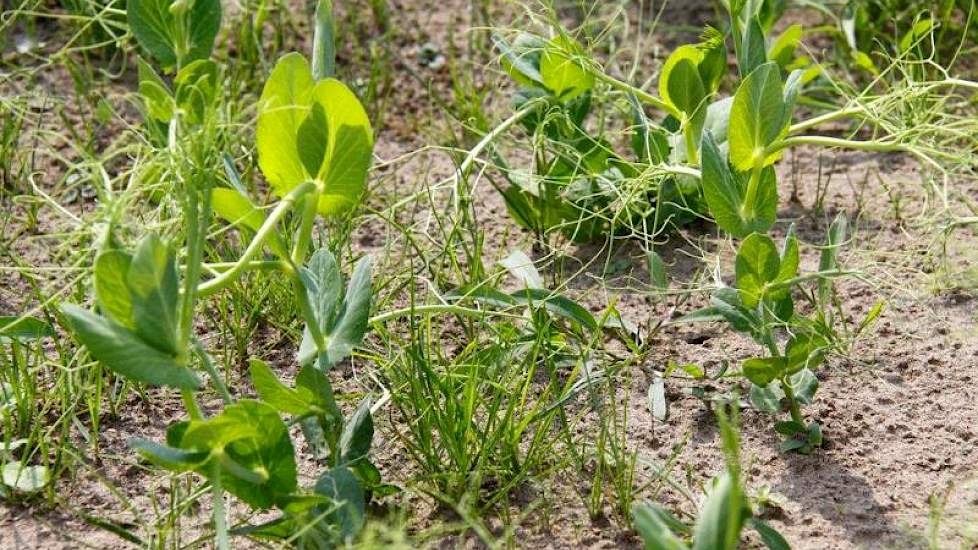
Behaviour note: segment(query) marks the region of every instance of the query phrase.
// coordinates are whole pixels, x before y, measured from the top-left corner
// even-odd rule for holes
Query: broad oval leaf
[[[575,58],[583,56],[577,44],[562,35],[558,35],[553,38],[544,49],[540,62],[540,74],[544,85],[562,102],[569,102],[592,88],[594,84],[594,75],[580,64]]]
[[[776,245],[768,235],[753,233],[742,242],[737,255],[735,265],[737,287],[742,301],[747,308],[752,308],[756,307],[765,294],[765,288],[767,284],[776,280],[780,269],[780,258]]]
[[[142,340],[167,354],[174,355],[178,354],[177,345],[179,290],[174,256],[171,250],[156,235],[149,235],[141,241],[131,261],[126,280],[132,302],[132,319],[134,330]]]
[[[146,343],[127,329],[78,307],[69,304],[62,307],[69,328],[78,340],[87,347],[93,357],[118,374],[133,380],[159,386],[169,386],[187,390],[194,390],[200,388],[200,381],[193,371],[176,363],[173,357]]]
[[[2,468],[2,484],[18,492],[25,493],[31,493],[39,491],[45,487],[50,481],[50,472],[46,466],[40,465],[27,466],[17,461],[13,461],[8,463]]]
[[[55,332],[51,325],[39,319],[31,317],[5,316],[0,316],[0,343],[10,340],[26,341],[41,339],[47,337],[55,336]]]
[[[667,58],[661,73],[659,83],[659,91],[662,99],[687,115],[687,119],[692,119],[703,104],[707,96],[707,90],[698,68],[704,57],[703,51],[695,45],[683,45],[678,48]]]
[[[372,129],[364,109],[352,91],[339,81],[330,78],[315,83],[309,64],[303,56],[293,53],[280,59],[265,85],[261,96],[256,134],[260,168],[278,196],[283,196],[302,182],[316,180],[323,186],[318,210],[323,214],[335,214],[355,206],[362,195],[371,158],[373,143]]]
[[[780,153],[767,154],[767,148],[775,142],[788,123],[788,115],[784,99],[780,71],[776,63],[769,62],[761,65],[747,76],[741,83],[735,94],[731,110],[728,135],[730,162],[737,171],[745,171],[761,166],[770,165],[780,157]]]
[[[115,322],[128,328],[133,328],[133,307],[127,280],[132,258],[130,254],[121,250],[110,250],[100,254],[96,259],[94,270],[94,282],[96,301],[103,314]]]
[[[719,227],[734,237],[742,238],[754,232],[765,232],[775,223],[777,216],[777,185],[773,168],[769,167],[762,169],[756,182],[756,190],[752,199],[746,195],[749,184],[749,175],[732,171],[710,132],[706,132],[703,137],[701,148],[702,152],[702,184],[704,196],[711,213]]]
[[[214,41],[220,28],[222,12],[220,0],[193,0],[190,10],[181,17],[174,13],[187,5],[188,0],[127,0],[127,17],[131,31],[141,46],[147,50],[163,67],[171,67],[180,64],[186,64],[209,56],[213,47]],[[178,43],[178,38],[182,35],[186,38],[184,43]],[[178,28],[182,19],[185,26],[182,30]]]

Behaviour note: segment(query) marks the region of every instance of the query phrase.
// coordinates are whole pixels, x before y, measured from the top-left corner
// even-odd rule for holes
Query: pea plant
[[[230,533],[286,540],[304,548],[330,548],[354,536],[364,524],[364,507],[370,496],[392,492],[368,457],[373,433],[369,396],[349,415],[342,414],[326,372],[348,357],[367,332],[371,301],[371,265],[368,257],[358,261],[346,285],[338,261],[327,248],[310,252],[316,216],[335,216],[356,207],[364,188],[373,145],[371,125],[357,97],[341,82],[330,77],[333,61],[320,54],[313,66],[298,52],[280,58],[266,83],[258,105],[257,144],[260,167],[279,201],[267,214],[248,197],[231,162],[224,160],[232,186],[213,188],[214,174],[187,173],[183,190],[186,254],[179,255],[173,243],[150,233],[130,253],[110,232],[94,262],[95,312],[71,304],[62,307],[66,327],[91,356],[125,380],[180,390],[189,418],[170,425],[163,443],[136,438],[129,445],[148,460],[172,472],[194,472],[208,480],[213,496],[213,515],[218,547],[229,548]],[[293,388],[281,382],[267,363],[254,359],[249,372],[258,399],[237,399],[232,395],[194,330],[195,313],[203,299],[229,286],[249,270],[276,270],[289,278],[305,326],[297,361],[301,367]],[[164,123],[170,150],[204,134],[219,85],[215,65],[206,59],[217,30],[210,24],[220,19],[218,2],[195,2],[189,13],[177,4],[132,1],[129,17],[137,39],[164,67],[177,67],[173,91],[145,61],[140,64],[140,88],[150,123]],[[251,239],[236,261],[210,265],[202,261],[201,252],[213,212]],[[326,469],[311,487],[300,487],[290,426],[297,424]],[[265,524],[228,529],[223,494],[229,493],[256,510],[279,509],[281,516]],[[219,412],[207,415],[195,397],[206,388],[198,369],[202,369],[224,404]],[[317,26],[316,44],[332,39],[330,26]],[[298,229],[290,237],[283,228],[287,222]],[[272,259],[258,259],[266,251]]]
[[[731,210],[716,211],[717,196],[709,194],[703,171],[716,169],[716,158],[728,157],[739,195],[724,198],[727,203],[739,196],[741,228],[763,231],[774,222],[777,193],[772,166],[790,149],[805,145],[877,152],[904,152],[918,159],[924,167],[941,173],[941,159],[950,161],[939,125],[905,117],[909,104],[941,88],[975,88],[975,83],[959,79],[915,80],[909,68],[907,81],[878,94],[848,91],[834,85],[821,66],[799,52],[803,29],[795,24],[776,36],[771,29],[784,10],[784,2],[724,1],[730,19],[724,30],[706,27],[699,42],[680,46],[668,55],[659,71],[657,95],[608,74],[564,29],[556,28],[551,39],[525,32],[511,39],[501,35],[494,36],[502,67],[514,80],[513,113],[485,137],[494,141],[522,125],[532,158],[531,169],[517,167],[501,148],[490,149],[502,181],[493,180],[514,219],[541,237],[559,232],[574,241],[591,241],[612,236],[645,237],[693,220],[730,215]],[[872,137],[864,140],[806,134],[815,127],[839,120],[850,120]],[[626,121],[632,151],[623,151],[609,128],[617,121]],[[798,101],[827,111],[802,121],[793,121]],[[727,53],[732,45],[737,73],[728,70]],[[817,82],[817,95],[807,99],[803,91]],[[919,33],[910,37],[912,44],[927,38]],[[720,155],[704,159],[712,145]],[[661,114],[660,120],[647,115],[646,108]],[[722,93],[729,85],[736,92],[730,97]]]
[[[709,482],[694,525],[690,526],[666,510],[653,504],[643,504],[635,506],[633,512],[634,525],[647,548],[654,549],[734,550],[740,547],[742,532],[747,525],[757,532],[765,546],[773,550],[789,549],[789,545],[782,535],[771,526],[754,515],[743,484],[739,455],[739,439],[736,428],[737,418],[736,409],[730,418],[721,406],[716,411],[727,462],[725,470]]]
[[[869,101],[848,101],[846,106],[795,123],[793,115],[807,85],[821,76],[822,68],[798,53],[802,32],[796,25],[773,37],[771,29],[783,11],[783,2],[724,1],[730,19],[724,31],[708,27],[699,42],[678,47],[664,61],[658,78],[658,96],[605,73],[565,31],[559,29],[551,40],[524,33],[511,42],[496,36],[502,65],[519,86],[514,98],[515,113],[499,125],[493,135],[520,123],[529,131],[534,153],[533,173],[510,167],[499,151],[493,151],[508,186],[498,186],[514,219],[543,237],[557,229],[576,241],[628,235],[646,240],[670,227],[699,218],[712,218],[720,230],[739,242],[733,288],[719,284],[709,308],[685,318],[723,320],[736,330],[748,334],[766,349],[767,355],[746,359],[739,372],[752,383],[751,400],[759,409],[777,413],[785,403],[791,419],[775,425],[786,438],[782,449],[808,452],[822,443],[820,425],[805,421],[799,405],[811,402],[818,383],[813,371],[828,352],[843,345],[831,303],[832,279],[852,274],[838,268],[835,254],[845,235],[844,217],[834,223],[817,273],[799,273],[799,243],[791,230],[780,249],[768,234],[776,222],[779,192],[775,166],[788,148],[817,146],[876,152],[904,152],[916,158],[926,168],[940,172],[944,155],[927,123],[914,128],[893,118],[894,111],[905,111],[895,90]],[[862,140],[805,134],[823,123],[846,119],[872,129],[872,139]],[[615,111],[623,108],[630,123],[632,154],[619,153],[602,132]],[[907,84],[907,97],[942,87],[975,87],[970,81],[946,80]],[[721,97],[727,75],[727,45],[732,45],[737,71],[732,96]],[[795,296],[810,296],[814,313],[807,317],[796,312]],[[850,340],[879,314],[879,304],[855,331],[848,334]],[[665,115],[658,123],[646,116],[646,107]],[[821,95],[812,105],[827,105]]]

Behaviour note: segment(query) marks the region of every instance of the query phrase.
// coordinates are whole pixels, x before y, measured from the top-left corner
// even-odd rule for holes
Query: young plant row
[[[65,324],[93,358],[127,381],[180,390],[188,418],[169,425],[164,442],[134,438],[129,445],[148,460],[175,473],[194,472],[208,480],[213,494],[213,516],[218,548],[230,548],[230,533],[286,540],[306,548],[331,548],[355,536],[363,525],[366,504],[373,497],[396,490],[383,482],[369,457],[373,428],[369,395],[348,415],[340,409],[327,373],[350,355],[366,334],[372,301],[370,258],[360,259],[346,284],[338,261],[327,248],[311,251],[315,220],[348,212],[360,202],[374,145],[370,123],[356,96],[341,82],[331,78],[333,61],[321,45],[332,42],[331,25],[317,25],[315,64],[296,53],[280,58],[266,83],[258,105],[257,144],[260,168],[280,201],[267,212],[250,201],[231,160],[215,150],[211,127],[220,114],[222,68],[208,59],[220,25],[221,9],[218,1],[130,0],[127,13],[133,34],[162,70],[173,72],[172,85],[146,61],[139,60],[140,91],[146,108],[147,125],[161,155],[172,155],[173,193],[183,207],[182,224],[186,229],[185,254],[177,254],[177,244],[150,233],[131,252],[118,242],[111,227],[94,262],[95,311],[69,304],[62,307]],[[253,358],[249,369],[257,399],[235,398],[226,386],[194,328],[202,299],[221,290],[254,269],[278,271],[292,282],[293,296],[305,325],[297,358],[299,370],[292,386],[283,383],[267,363]],[[213,265],[203,262],[202,251],[214,213],[250,240],[236,260]],[[290,427],[298,425],[323,470],[311,486],[301,486]],[[225,510],[225,492],[256,510],[279,509],[278,518],[259,525],[228,526]],[[208,387],[198,373],[204,372],[223,403],[219,411],[207,411],[198,402],[197,395]],[[230,186],[215,187],[222,162]],[[321,4],[319,21],[330,21],[329,2]]]

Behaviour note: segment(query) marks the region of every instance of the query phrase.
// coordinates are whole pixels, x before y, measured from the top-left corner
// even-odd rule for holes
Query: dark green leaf
[[[354,347],[359,345],[367,331],[372,297],[371,282],[371,261],[369,256],[364,256],[356,265],[347,287],[343,302],[338,312],[335,324],[331,325],[327,333],[329,361],[334,365],[349,355]]]
[[[152,441],[140,438],[129,439],[128,446],[151,462],[170,471],[179,472],[191,471],[202,467],[211,455],[208,451],[190,451],[156,443]]]
[[[361,401],[355,412],[346,420],[339,442],[337,465],[344,465],[356,462],[366,457],[369,451],[373,436],[373,423],[370,409],[371,401],[368,397]]]
[[[761,387],[766,386],[774,380],[779,378],[783,375],[786,368],[786,363],[784,358],[780,357],[768,357],[764,358],[752,358],[748,359],[743,362],[742,369],[744,376],[754,384]]]
[[[365,507],[365,499],[363,489],[356,477],[348,467],[340,466],[332,469],[321,476],[317,482],[314,489],[317,494],[329,497],[340,505],[339,509],[331,514],[331,519],[340,529],[342,538],[348,540],[354,537],[361,529],[364,523]]]
[[[749,394],[750,400],[752,404],[757,410],[771,414],[778,413],[781,409],[781,401],[785,396],[778,383],[775,382],[763,387],[752,384]]]
[[[10,339],[23,341],[36,340],[55,336],[54,330],[48,323],[32,317],[4,316],[0,316],[0,342]]]
[[[73,305],[64,305],[62,310],[68,322],[68,327],[80,342],[86,346],[93,357],[118,374],[133,380],[154,385],[165,385],[188,390],[194,390],[200,387],[200,381],[191,369],[176,364],[173,356],[166,354],[147,344],[127,329]]]
[[[174,355],[178,353],[177,344],[179,292],[176,268],[173,253],[154,235],[149,235],[141,241],[132,259],[126,280],[132,301],[133,328],[141,339],[166,354]]]

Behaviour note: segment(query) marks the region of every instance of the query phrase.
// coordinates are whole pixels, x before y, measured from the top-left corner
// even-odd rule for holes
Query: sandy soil
[[[814,404],[805,408],[806,416],[821,423],[827,439],[825,448],[809,456],[779,453],[771,418],[745,411],[742,418],[743,455],[752,492],[769,489],[772,501],[764,516],[798,549],[923,548],[931,496],[953,489],[945,516],[954,521],[978,520],[978,410],[973,389],[978,371],[978,338],[974,287],[966,269],[978,260],[971,231],[961,231],[948,244],[953,263],[946,267],[937,254],[943,242],[923,211],[925,198],[914,166],[901,157],[845,153],[821,171],[831,176],[822,213],[812,208],[819,185],[818,151],[801,149],[781,165],[782,201],[776,235],[794,221],[803,243],[819,244],[835,211],[847,211],[853,220],[854,235],[841,260],[847,268],[862,270],[867,280],[839,283],[846,315],[859,320],[880,298],[886,301],[885,311],[871,332],[859,340],[850,357],[833,357],[819,371],[820,388]],[[673,379],[666,383],[671,413],[664,423],[651,418],[645,396],[654,371],[671,362],[699,364],[711,370],[754,354],[754,344],[718,325],[669,327],[655,336],[652,361],[629,372],[620,395],[629,409],[629,442],[644,461],[661,466],[676,445],[683,444],[674,476],[692,490],[723,468],[716,427],[707,404],[685,392],[691,383]],[[449,68],[425,66],[418,58],[419,47],[430,41],[438,51],[463,45],[472,15],[463,0],[400,0],[389,7],[401,29],[391,47],[396,75],[384,129],[379,135],[376,153],[381,161],[394,159],[426,144],[447,125],[435,98],[449,89]],[[85,512],[126,525],[139,525],[139,519],[106,490],[99,477],[107,478],[145,512],[152,507],[151,496],[165,497],[169,481],[157,472],[148,472],[126,449],[124,441],[132,435],[155,437],[180,413],[175,400],[160,396],[149,403],[133,398],[126,418],[113,419],[102,429],[102,454],[84,467],[73,483],[59,482],[58,494]],[[127,548],[126,542],[66,511],[0,504],[0,548]],[[553,500],[561,506],[546,519],[535,513],[518,529],[520,545],[537,548],[609,548],[637,546],[638,541],[611,519],[591,520],[572,491],[558,491]],[[593,277],[582,277],[571,285],[597,309],[612,295],[617,295],[624,316],[646,325],[673,312],[671,299],[652,299],[633,282],[645,278],[641,254],[627,246],[615,252],[626,267],[599,286]],[[453,164],[447,155],[433,151],[375,172],[375,204],[451,174]],[[689,246],[691,241],[706,251],[706,260],[731,266],[732,255],[708,226],[689,227],[662,248],[674,282],[690,280],[704,265],[691,259],[704,253]],[[0,281],[0,315],[16,312],[23,304],[24,282],[6,273]],[[45,255],[45,234],[57,234],[58,228],[45,222],[43,209],[38,237],[17,245],[19,253],[39,258],[39,264],[57,263]],[[501,201],[489,185],[481,185],[477,202],[483,219],[507,220]],[[509,221],[488,224],[487,242],[509,245],[516,231]],[[397,480],[396,450],[387,449],[384,475]],[[383,229],[359,242],[364,250],[380,246]],[[665,491],[659,499],[668,504],[688,507],[675,492]],[[803,248],[804,268],[817,264],[817,251]],[[474,540],[447,539],[442,546],[478,546]],[[568,251],[584,262],[594,249],[584,247]],[[186,532],[193,533],[207,517],[188,518]],[[348,372],[338,381],[338,391],[357,383]],[[3,216],[22,216],[22,208],[3,204]],[[497,74],[477,68],[477,78],[492,83]],[[892,189],[902,194],[901,212],[893,210]],[[655,474],[650,467],[639,466],[639,483]],[[704,303],[702,296],[674,313],[682,313]],[[694,16],[706,18],[712,11],[697,6]],[[48,80],[53,95],[72,102]],[[391,437],[379,426],[381,446]],[[291,351],[282,349],[281,365],[286,365]],[[797,188],[797,201],[789,197],[789,185]],[[436,128],[425,128],[427,117],[434,117]],[[441,516],[427,504],[432,522]],[[978,200],[978,189],[961,189]],[[953,544],[953,523],[945,547]],[[682,9],[671,16],[689,17]],[[499,8],[512,14],[513,5]]]

